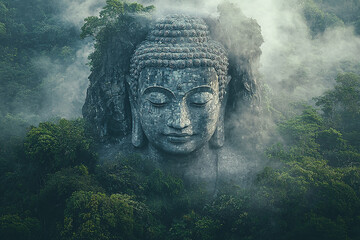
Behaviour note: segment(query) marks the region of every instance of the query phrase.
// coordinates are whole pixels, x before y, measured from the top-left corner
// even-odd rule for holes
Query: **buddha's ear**
[[[219,148],[223,146],[225,141],[225,128],[224,123],[225,119],[225,113],[227,101],[227,92],[226,90],[221,101],[220,102],[220,110],[218,119],[215,131],[212,137],[209,142],[212,148]]]
[[[215,148],[219,148],[223,146],[225,141],[225,137],[224,120],[224,116],[219,116],[219,118],[217,124],[216,129],[212,137],[209,142],[211,147]]]
[[[141,125],[140,116],[137,104],[135,99],[130,90],[129,97],[130,102],[132,117],[132,144],[136,147],[140,147],[144,145],[145,140],[145,136]]]

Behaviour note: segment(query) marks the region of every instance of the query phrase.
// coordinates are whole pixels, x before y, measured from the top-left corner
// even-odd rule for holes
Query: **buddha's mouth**
[[[194,134],[180,133],[171,133],[167,134],[164,134],[169,142],[176,143],[185,143],[191,140],[191,138],[193,135]]]

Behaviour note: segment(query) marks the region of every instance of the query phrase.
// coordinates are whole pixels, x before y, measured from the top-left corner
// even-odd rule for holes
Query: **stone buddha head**
[[[147,140],[149,144],[158,150],[171,154],[189,154],[209,143],[214,147],[222,147],[224,140],[224,117],[227,94],[227,88],[230,78],[227,74],[228,68],[228,61],[227,54],[223,46],[210,38],[208,28],[204,21],[199,18],[180,15],[166,17],[158,21],[150,31],[146,39],[136,49],[131,59],[130,76],[127,80],[130,89],[129,93],[132,116],[132,142],[134,146],[141,147]]]
[[[89,122],[99,142],[115,144],[121,149],[134,151],[128,143],[140,148],[140,152],[150,146],[159,151],[180,156],[194,152],[204,146],[219,148],[223,146],[225,137],[231,141],[234,135],[238,139],[238,135],[247,136],[252,134],[251,129],[243,126],[243,113],[247,108],[256,109],[259,98],[257,87],[256,78],[261,52],[260,47],[262,39],[259,25],[253,20],[246,17],[231,4],[224,4],[219,7],[219,17],[202,18],[180,15],[169,16],[154,22],[152,17],[135,14],[128,18],[126,25],[118,24],[120,28],[103,29],[108,37],[96,51],[86,99],[83,109],[83,116]]]

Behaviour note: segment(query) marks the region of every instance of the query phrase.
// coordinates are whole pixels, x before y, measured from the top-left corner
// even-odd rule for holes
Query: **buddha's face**
[[[138,90],[138,102],[137,102],[142,128],[150,144],[157,149],[172,154],[188,154],[200,148],[209,141],[214,133],[219,116],[220,109],[218,77],[214,68],[197,68],[174,69],[166,68],[145,68],[140,74]]]

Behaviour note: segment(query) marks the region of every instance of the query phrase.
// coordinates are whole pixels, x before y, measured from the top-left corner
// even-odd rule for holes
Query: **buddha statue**
[[[158,22],[150,32],[146,40],[136,49],[132,59],[129,82],[130,90],[130,100],[132,112],[132,143],[137,147],[143,145],[145,136],[151,146],[158,150],[169,154],[182,155],[189,154],[197,150],[212,139],[212,144],[221,147],[224,140],[224,123],[223,118],[226,101],[226,89],[230,78],[227,74],[228,62],[225,49],[221,44],[210,39],[207,32],[207,27],[202,19],[181,16],[183,17],[170,17]]]
[[[219,174],[233,171],[233,167],[238,164],[229,166],[229,162],[236,158],[238,163],[243,161],[243,157],[235,154],[231,149],[224,145],[226,132],[225,123],[228,99],[231,100],[230,107],[236,107],[234,96],[245,95],[241,92],[230,94],[235,90],[240,88],[235,86],[241,81],[246,90],[244,77],[252,75],[239,74],[239,68],[229,66],[229,48],[212,38],[209,25],[202,18],[183,15],[172,15],[161,19],[149,25],[145,39],[134,45],[133,51],[128,52],[129,65],[124,64],[116,69],[121,72],[109,79],[106,75],[106,68],[98,77],[89,87],[86,102],[83,109],[84,117],[93,124],[104,142],[108,142],[102,150],[104,158],[111,158],[109,153],[138,153],[152,161],[157,167],[181,177],[188,183],[200,183],[210,191],[215,191],[218,180]],[[235,85],[231,85],[232,81],[231,72],[238,73],[234,78]],[[111,121],[103,121],[109,114]],[[102,96],[98,92],[107,88]],[[104,87],[107,80],[110,84]]]

